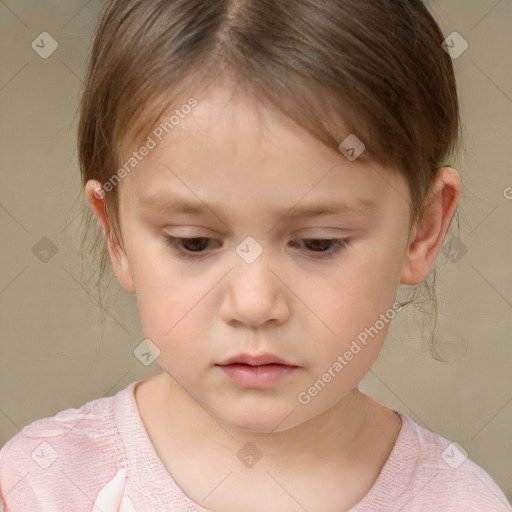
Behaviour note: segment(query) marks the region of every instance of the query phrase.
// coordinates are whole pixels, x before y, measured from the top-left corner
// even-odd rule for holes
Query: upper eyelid
[[[324,236],[322,237],[318,236],[298,236],[293,238],[296,240],[315,240],[320,241],[327,240],[331,241],[340,240],[344,240],[344,241],[348,240],[348,237],[334,236]],[[167,239],[182,241],[200,240],[203,239],[210,241],[210,240],[218,242],[219,241],[214,238],[206,236],[197,236],[181,237],[165,234],[163,236]]]
[[[327,239],[344,238],[348,237],[350,233],[354,233],[361,230],[359,229],[351,228],[321,227],[307,226],[293,231],[293,232],[288,235],[296,239],[300,238],[305,239]],[[173,235],[164,231],[162,235],[177,239],[186,240],[205,238],[217,241],[219,238],[224,237],[224,235],[213,230],[213,234],[189,235]],[[208,231],[212,233],[212,229],[204,229],[198,226],[190,226],[192,230]],[[304,231],[309,232],[314,231],[327,231],[327,233],[317,234],[305,234]],[[171,228],[175,227],[180,228],[177,226],[168,226]],[[231,239],[231,234],[226,237]]]

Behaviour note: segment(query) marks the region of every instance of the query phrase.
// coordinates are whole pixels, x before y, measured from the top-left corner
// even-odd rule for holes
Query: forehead
[[[314,215],[323,202],[333,203],[332,199],[337,199],[336,204],[329,205],[348,214],[357,214],[362,211],[375,211],[384,198],[386,189],[403,200],[407,193],[397,174],[369,162],[347,160],[336,148],[329,148],[274,107],[256,100],[244,91],[226,86],[217,86],[209,89],[207,94],[197,97],[197,105],[186,114],[181,114],[179,123],[156,143],[156,147],[138,164],[136,169],[122,185],[135,203],[143,207],[166,208],[173,205],[192,214],[206,214],[210,203],[220,206],[238,203],[242,208],[257,205],[270,205],[276,214],[294,205],[295,214]],[[170,119],[167,113],[161,120]]]

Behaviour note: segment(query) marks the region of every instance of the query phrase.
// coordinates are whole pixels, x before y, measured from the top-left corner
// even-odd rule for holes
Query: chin
[[[258,433],[267,434],[272,432],[273,428],[272,423],[263,418],[246,417],[242,418],[232,418],[230,424],[232,427],[244,432],[251,433]]]
[[[274,407],[267,405],[259,407],[255,404],[236,405],[232,404],[229,411],[222,411],[218,416],[221,422],[231,427],[247,433],[257,433],[266,434],[275,433],[293,428],[300,422],[293,411],[293,407],[282,405],[280,406],[276,404]]]

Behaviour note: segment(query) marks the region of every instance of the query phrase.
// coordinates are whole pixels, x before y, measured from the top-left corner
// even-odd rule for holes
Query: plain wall
[[[133,381],[160,372],[156,362],[146,368],[132,353],[143,338],[135,299],[114,282],[107,307],[100,309],[92,281],[83,281],[83,265],[92,263],[80,251],[82,213],[87,206],[81,190],[75,147],[78,104],[86,60],[102,1],[75,0],[58,1],[8,0],[0,4],[1,60],[0,76],[1,134],[0,238],[1,242],[0,279],[1,340],[0,345],[0,446],[30,422],[103,396],[113,395]],[[468,49],[454,61],[458,81],[465,145],[462,157],[454,164],[462,175],[463,189],[460,204],[460,238],[449,253],[445,246],[436,263],[438,274],[439,319],[436,333],[447,363],[436,362],[427,352],[426,333],[418,327],[421,314],[409,306],[394,321],[380,357],[361,383],[361,389],[377,400],[412,417],[419,424],[460,444],[474,461],[485,469],[512,500],[512,350],[512,226],[512,43],[509,29],[512,24],[511,0],[438,0],[429,3],[446,36],[456,30],[469,44]],[[56,51],[44,60],[30,46],[41,32],[48,32],[59,43]],[[47,262],[40,261],[41,248],[49,250]]]

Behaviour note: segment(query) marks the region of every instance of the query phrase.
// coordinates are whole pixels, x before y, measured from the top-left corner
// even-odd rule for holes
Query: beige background
[[[77,109],[85,61],[101,4],[100,0],[7,0],[0,2],[1,63],[0,76],[1,181],[0,196],[1,248],[0,299],[1,319],[0,366],[0,446],[29,423],[102,396],[112,395],[133,381],[159,371],[157,363],[145,368],[132,353],[143,337],[134,296],[128,296],[115,281],[105,310],[100,310],[92,283],[83,282],[83,259],[80,253],[82,199],[75,147]],[[512,199],[506,198],[507,187],[512,187],[512,43],[509,28],[512,24],[511,0],[440,0],[429,3],[446,36],[456,30],[470,45],[454,62],[460,91],[466,152],[456,164],[464,180],[460,206],[461,236],[453,252],[438,255],[439,337],[447,363],[437,362],[427,353],[414,308],[396,318],[378,360],[360,387],[376,399],[411,416],[417,423],[459,443],[496,481],[512,500],[512,357],[511,350],[512,328]],[[48,59],[42,59],[30,45],[45,30],[57,40],[59,47]],[[32,251],[44,236],[53,242],[58,252],[44,264]]]

